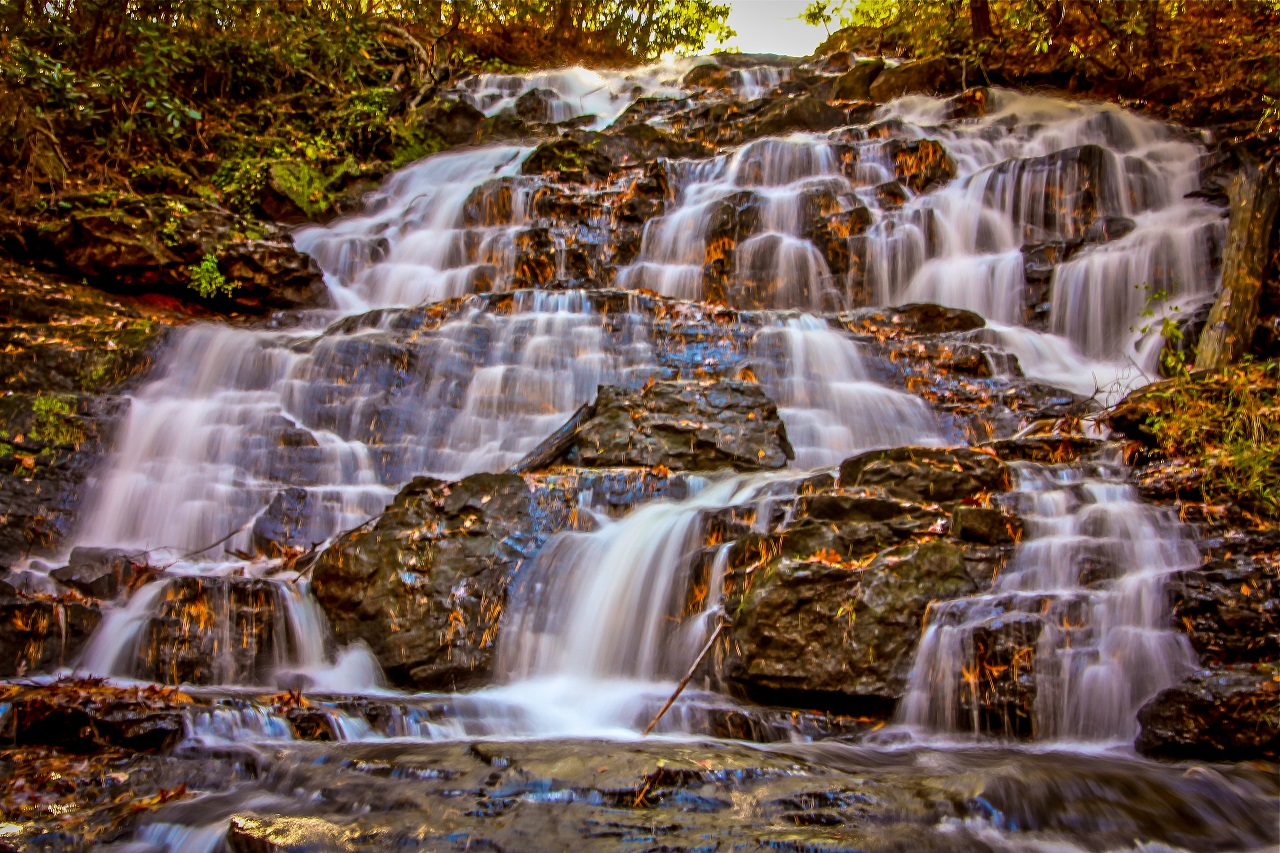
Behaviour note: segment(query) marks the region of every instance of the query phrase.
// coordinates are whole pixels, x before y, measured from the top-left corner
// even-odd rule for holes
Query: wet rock
[[[992,451],[1003,461],[1027,461],[1043,464],[1061,464],[1074,462],[1093,454],[1108,446],[1106,442],[1077,435],[1037,435],[1005,439],[983,443],[982,448]]]
[[[135,660],[128,663],[134,676],[162,684],[265,684],[275,674],[298,638],[292,637],[283,587],[270,581],[235,577],[187,576],[168,580],[144,630]]]
[[[994,455],[967,448],[905,448],[873,451],[845,460],[840,467],[840,485],[846,488],[876,486],[885,487],[890,493],[938,503],[959,500],[982,494],[1007,491],[1010,487],[1009,475],[1004,464]]]
[[[485,681],[491,675],[494,646],[510,573],[537,547],[530,489],[522,478],[511,474],[477,474],[453,484],[420,476],[401,489],[392,505],[374,522],[345,534],[320,555],[313,571],[314,592],[340,644],[366,642],[394,685],[419,689],[453,690]]]
[[[749,131],[750,136],[776,136],[796,132],[818,132],[828,130],[845,124],[847,120],[846,113],[814,95],[804,95],[799,97],[776,102],[767,108],[760,118],[751,123]]]
[[[1277,550],[1274,541],[1255,552],[1257,544],[1229,540],[1221,546],[1225,554],[1212,555],[1205,565],[1178,574],[1170,580],[1168,590],[1171,600],[1172,625],[1186,632],[1202,663],[1215,665],[1280,661],[1280,574],[1275,556]],[[1261,533],[1258,538],[1275,540]]]
[[[996,507],[962,506],[955,507],[951,520],[951,534],[962,540],[988,545],[1013,545],[1021,539],[1023,526],[1021,520],[1015,515]]]
[[[708,217],[704,272],[704,288],[708,298],[719,301],[728,301],[727,289],[731,284],[735,254],[739,245],[749,237],[759,231],[763,223],[764,201],[758,194],[744,189],[723,198],[713,204],[708,212]]]
[[[101,600],[112,600],[123,590],[129,588],[134,580],[148,569],[146,555],[115,549],[76,547],[71,552],[67,566],[54,570],[50,574],[55,580],[88,596]]]
[[[160,293],[190,300],[198,298],[192,286],[194,269],[211,256],[230,293],[205,297],[211,304],[250,313],[327,304],[327,292],[315,263],[295,249],[287,232],[273,224],[240,217],[202,200],[167,196],[119,197],[89,195],[70,198],[68,212],[60,217],[12,228],[5,238],[38,265],[56,272],[84,278],[108,291],[130,294]]]
[[[1198,673],[1155,697],[1139,710],[1140,733],[1135,744],[1141,754],[1162,758],[1219,761],[1244,761],[1268,758],[1273,760],[1280,756],[1280,721],[1275,713],[1280,704],[1280,683],[1274,666],[1257,664],[1211,668]]]
[[[682,86],[726,90],[731,88],[733,69],[716,64],[701,64],[692,69],[683,77]]]
[[[1024,259],[1024,275],[1028,283],[1049,282],[1056,267],[1071,258],[1082,246],[1081,241],[1056,241],[1036,244],[1026,244],[1021,248]]]
[[[937,58],[905,62],[882,70],[870,85],[869,92],[873,100],[883,102],[909,94],[946,94],[959,88],[961,75],[953,60],[945,58]]]
[[[954,178],[956,173],[955,163],[940,142],[930,139],[906,141],[895,139],[886,144],[886,153],[893,161],[898,180],[917,194],[925,192]]]
[[[619,170],[648,164],[660,158],[695,157],[705,155],[709,150],[699,142],[682,138],[647,124],[631,124],[604,132],[574,131],[556,140],[545,142],[521,165],[523,174],[554,174],[561,180],[582,183],[592,183],[606,179]]]
[[[882,338],[891,337],[940,335],[970,331],[985,327],[985,320],[976,312],[928,303],[911,303],[890,308],[870,308],[838,314],[836,318],[838,325],[855,334],[867,334]]]
[[[271,557],[281,557],[317,545],[324,537],[313,532],[310,522],[317,510],[316,502],[309,491],[300,487],[289,487],[277,493],[266,508],[255,520],[251,532],[251,543],[255,552]]]
[[[472,141],[476,136],[481,123],[485,118],[483,113],[467,102],[453,99],[442,98],[431,102],[422,112],[422,124],[436,134],[449,145],[461,145]]]
[[[867,101],[871,99],[870,87],[872,83],[881,72],[885,65],[882,58],[874,58],[858,62],[836,80],[831,94],[834,99],[845,101]]]
[[[72,662],[100,621],[98,606],[76,598],[30,594],[15,587],[10,579],[0,578],[0,677],[10,677],[39,672],[48,672]]]
[[[602,387],[594,404],[594,416],[579,429],[565,458],[570,464],[588,466],[663,466],[672,470],[708,470],[727,466],[746,471],[784,467],[794,455],[775,405],[755,383],[723,380],[711,382],[658,381],[640,391],[612,386]]]
[[[1109,215],[1097,217],[1086,229],[1083,234],[1084,243],[1104,243],[1120,239],[1133,231],[1136,227],[1136,223],[1128,217]]]
[[[1098,217],[1122,213],[1123,205],[1116,193],[1117,177],[1111,155],[1099,145],[1083,145],[1028,159],[1003,161],[974,179],[982,180],[988,201],[994,201],[996,193],[1009,192],[1009,184],[1013,183],[1012,197],[1016,200],[1013,215],[1027,223],[1025,239],[1031,243],[1081,240],[1086,230]],[[1036,206],[1031,210],[1021,211],[1024,200]]]
[[[921,621],[931,601],[972,594],[979,589],[966,570],[963,548],[943,540],[906,544],[881,552],[865,565],[844,565],[821,559],[774,561],[744,595],[732,629],[733,650],[723,673],[728,682],[754,699],[852,713],[886,716],[903,693],[919,639]]]
[[[948,118],[953,121],[961,121],[983,117],[987,114],[988,107],[991,96],[990,91],[984,87],[974,87],[966,90],[948,99],[947,103],[948,113]]]
[[[141,752],[165,750],[178,742],[184,734],[182,699],[176,692],[155,688],[120,688],[97,684],[60,682],[22,691],[11,699],[14,709],[12,738],[20,746],[54,746],[73,752],[94,752],[106,746]]]
[[[521,119],[528,122],[535,122],[548,123],[555,121],[555,106],[560,99],[554,91],[541,88],[534,88],[526,92],[517,99],[514,106],[516,115]]]

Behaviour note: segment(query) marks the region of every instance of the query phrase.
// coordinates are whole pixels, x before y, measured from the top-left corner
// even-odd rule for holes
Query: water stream
[[[834,465],[861,449],[956,442],[924,400],[883,379],[873,352],[832,328],[820,313],[923,300],[978,311],[991,322],[983,335],[1013,355],[1027,376],[1087,394],[1139,385],[1154,375],[1160,338],[1143,312],[1190,306],[1213,292],[1223,221],[1217,209],[1193,197],[1203,147],[1186,134],[1113,108],[996,91],[982,116],[954,121],[941,98],[908,97],[880,108],[875,126],[756,140],[704,161],[668,163],[675,200],[645,228],[638,259],[604,284],[694,301],[715,294],[757,314],[739,355],[778,406],[796,453],[793,472],[690,478],[689,498],[648,502],[618,519],[583,499],[595,529],[558,532],[520,572],[499,640],[499,683],[466,695],[405,697],[382,687],[376,664],[362,649],[327,650],[324,620],[306,588],[263,553],[259,525],[282,495],[306,505],[299,542],[317,544],[378,514],[407,480],[421,473],[448,479],[509,468],[606,384],[638,387],[669,370],[664,340],[636,301],[623,313],[602,310],[587,291],[519,292],[507,303],[490,298],[513,288],[517,237],[530,223],[533,180],[518,176],[529,147],[490,146],[439,154],[391,175],[358,215],[298,232],[296,243],[322,266],[334,305],[283,329],[198,324],[180,331],[151,379],[135,393],[108,463],[90,485],[77,542],[148,551],[172,567],[107,615],[77,669],[118,678],[139,677],[142,635],[175,578],[259,577],[275,584],[283,648],[265,671],[227,674],[227,686],[289,686],[291,674],[305,673],[316,692],[376,696],[400,705],[377,729],[336,702],[327,706],[336,738],[349,741],[588,735],[633,739],[689,665],[718,619],[725,554],[718,556],[707,590],[690,600],[691,572],[706,512],[772,501],[807,471]],[[1033,652],[1035,718],[1006,728],[1044,740],[1131,742],[1137,705],[1195,665],[1187,641],[1165,627],[1164,577],[1197,561],[1196,549],[1174,518],[1137,500],[1119,462],[1021,468],[1007,503],[1027,520],[1028,535],[995,590],[933,607],[898,721],[919,736],[999,729],[978,717],[975,642],[990,646],[1007,630]],[[465,83],[461,94],[492,116],[535,89],[552,92],[550,119],[606,127],[638,97],[684,97],[678,82],[687,62],[627,72],[568,71],[522,77],[487,75]],[[290,741],[285,720],[251,704],[213,711],[189,722],[190,744]],[[926,191],[888,190],[902,144],[937,139],[955,163],[955,176]],[[723,279],[707,273],[708,243],[727,206],[753,211]],[[851,262],[834,271],[811,228],[815,204],[824,214],[865,217],[863,232],[841,236]],[[1025,244],[1069,245],[1072,258],[1052,268],[1048,305],[1035,305],[1023,258]],[[219,849],[213,823],[152,824],[138,839],[171,849]],[[669,734],[693,730],[693,716],[728,700],[694,689],[663,724]],[[776,70],[738,74],[738,92],[757,98],[785,78]],[[498,179],[512,191],[498,204],[478,204],[476,190]],[[1097,234],[1082,225],[1086,211],[1122,235]]]

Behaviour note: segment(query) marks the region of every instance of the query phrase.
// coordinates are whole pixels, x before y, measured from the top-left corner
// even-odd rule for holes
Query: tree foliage
[[[1167,116],[1191,124],[1276,121],[1275,99],[1280,93],[1280,0],[952,0],[813,0],[806,12],[807,21],[845,27],[846,36],[857,36],[855,46],[921,57],[945,54],[969,57],[989,72],[1000,72],[1024,82],[1042,81],[1103,95],[1152,100],[1167,106]]]

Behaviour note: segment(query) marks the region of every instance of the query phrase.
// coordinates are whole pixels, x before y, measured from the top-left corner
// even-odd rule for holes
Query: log
[[[549,467],[567,453],[581,428],[595,416],[595,401],[584,404],[571,416],[569,420],[523,458],[510,468],[510,472],[521,475]]]
[[[1223,261],[1222,287],[1198,342],[1195,366],[1197,370],[1218,369],[1237,361],[1249,347],[1257,324],[1264,272],[1269,259],[1273,223],[1280,207],[1280,181],[1278,177],[1278,161],[1273,160],[1262,166],[1247,163],[1233,179],[1229,188],[1230,214]]]

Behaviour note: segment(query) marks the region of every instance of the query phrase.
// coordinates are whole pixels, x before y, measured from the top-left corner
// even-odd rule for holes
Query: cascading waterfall
[[[863,449],[952,440],[921,399],[888,386],[870,353],[814,313],[924,299],[976,310],[992,321],[986,333],[1019,356],[1026,374],[1078,389],[1116,379],[1126,360],[1148,371],[1160,337],[1131,329],[1157,290],[1185,303],[1211,292],[1222,218],[1206,203],[1184,197],[1197,186],[1199,146],[1162,126],[1104,107],[996,92],[981,118],[951,121],[947,101],[909,97],[880,109],[880,127],[760,139],[707,161],[667,163],[676,196],[665,215],[647,222],[637,261],[617,272],[617,285],[679,298],[719,298],[764,311],[745,361],[778,406],[802,469],[830,466]],[[78,540],[88,544],[167,550],[183,573],[270,573],[272,563],[232,563],[227,555],[255,549],[254,527],[285,489],[302,489],[306,523],[297,540],[315,544],[378,513],[401,484],[420,472],[447,478],[510,467],[607,383],[639,386],[659,372],[655,340],[639,317],[610,323],[583,292],[520,292],[498,311],[478,295],[442,314],[412,306],[513,288],[518,235],[529,226],[535,180],[518,174],[530,147],[492,146],[440,154],[391,175],[360,215],[300,231],[295,241],[321,264],[337,312],[313,312],[289,329],[236,329],[204,325],[182,330],[157,376],[137,392],[110,463],[94,483]],[[409,736],[635,730],[688,665],[719,614],[719,584],[691,596],[692,562],[707,511],[774,500],[789,488],[787,476],[713,477],[684,502],[655,501],[618,520],[599,515],[594,530],[558,533],[525,568],[499,644],[505,683],[455,700],[453,722],[403,723]],[[966,643],[1000,614],[1019,613],[1037,626],[1037,729],[1050,737],[1111,737],[1128,730],[1136,703],[1188,664],[1159,625],[1160,578],[1189,559],[1186,541],[1169,539],[1167,522],[1133,500],[1113,471],[1071,483],[1068,474],[1025,469],[1015,500],[1027,502],[1035,520],[1017,565],[993,594],[936,608],[903,715],[912,724],[958,729]],[[564,72],[474,78],[461,94],[492,116],[541,89],[553,122],[595,116],[584,123],[606,127],[639,95],[681,96],[673,81],[689,65],[674,63],[627,73]],[[376,666],[357,649],[333,662],[323,651],[323,621],[303,585],[279,593],[294,651],[269,677],[286,687],[292,674],[346,692],[378,687]],[[91,673],[134,675],[141,631],[165,590],[165,580],[145,586],[106,619],[82,665]],[[938,138],[956,165],[956,179],[927,194],[894,185],[901,144]],[[1027,245],[1056,244],[1076,255],[1055,268],[1044,328],[1028,326]],[[1137,568],[1099,588],[1040,573],[1110,547],[1113,564]],[[750,96],[777,85],[785,74],[745,69],[733,84]],[[209,718],[203,732],[272,731],[273,722]],[[1052,624],[1045,601],[1088,624]],[[371,734],[349,720],[336,728],[358,738]]]
[[[991,593],[937,604],[931,610],[898,718],[906,724],[942,731],[1020,730],[1002,719],[983,719],[979,699],[982,692],[1021,689],[1032,680],[1035,692],[1032,730],[1038,738],[1074,740],[1132,740],[1137,731],[1136,710],[1148,699],[1195,669],[1196,657],[1186,637],[1170,627],[1164,587],[1168,575],[1199,565],[1199,551],[1180,527],[1172,511],[1142,503],[1118,464],[1106,461],[1090,467],[1022,464],[1015,469],[1017,482],[1008,500],[1026,523],[1025,539]],[[974,650],[985,647],[986,660]],[[1014,652],[1007,661],[1000,651]]]

